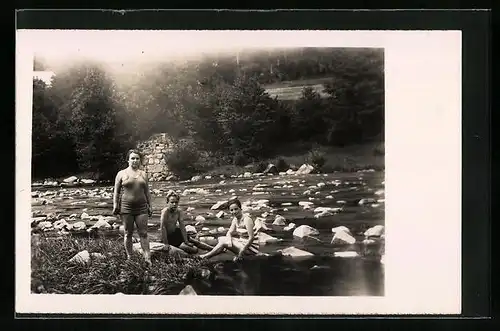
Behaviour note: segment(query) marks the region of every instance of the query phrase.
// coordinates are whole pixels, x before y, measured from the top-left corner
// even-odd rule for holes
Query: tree
[[[383,131],[384,95],[383,64],[383,59],[378,53],[362,52],[356,53],[340,63],[336,70],[335,78],[324,84],[324,91],[329,94],[328,100],[328,117],[329,129],[327,135],[327,141],[331,144],[337,144],[344,145],[350,143],[358,143],[376,135]]]
[[[69,123],[67,133],[72,138],[80,170],[95,172],[103,177],[112,177],[124,154],[128,147],[128,141],[121,141],[117,135],[119,123],[117,113],[121,107],[116,103],[114,82],[98,64],[92,63],[84,63],[74,67],[64,74],[56,77],[53,83],[54,89],[58,92],[61,114]]]
[[[32,141],[32,172],[34,177],[56,176],[73,172],[77,169],[77,165],[72,143],[66,134],[67,127],[65,122],[61,120],[58,110],[54,102],[53,90],[45,84],[42,80],[34,79],[33,84]]]
[[[295,105],[295,110],[293,118],[293,126],[295,133],[297,139],[306,140],[317,138],[322,135],[323,135],[327,127],[327,122],[325,122],[325,107],[320,95],[311,87],[305,87],[300,98]]]

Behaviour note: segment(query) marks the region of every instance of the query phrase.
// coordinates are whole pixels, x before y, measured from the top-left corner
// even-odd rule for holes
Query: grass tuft
[[[148,268],[141,255],[134,253],[130,261],[127,262],[122,240],[105,238],[87,239],[77,239],[69,237],[54,238],[42,235],[32,237],[32,280],[31,289],[33,293],[86,294],[114,294],[118,293],[129,294],[178,294],[193,276],[197,275],[202,268],[208,268],[208,262],[195,257],[181,258],[159,257],[153,259],[153,267]],[[92,256],[88,264],[69,262],[72,257],[85,249],[90,253],[101,253],[105,258],[97,258]]]

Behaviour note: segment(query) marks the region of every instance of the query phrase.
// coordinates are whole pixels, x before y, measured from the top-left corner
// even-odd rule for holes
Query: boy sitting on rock
[[[170,191],[167,195],[167,206],[161,212],[161,220],[160,229],[163,243],[168,247],[170,245],[181,249],[190,254],[195,254],[198,250],[189,240],[184,223],[181,216],[181,212],[178,208],[180,197],[177,193]]]

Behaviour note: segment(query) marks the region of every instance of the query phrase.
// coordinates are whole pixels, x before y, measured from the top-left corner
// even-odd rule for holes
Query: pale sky
[[[367,31],[233,31],[184,31],[164,30],[160,31],[142,30],[129,31],[123,30],[104,31],[94,30],[17,30],[29,34],[30,47],[37,54],[50,59],[67,60],[75,56],[82,56],[96,58],[102,61],[136,61],[162,59],[179,57],[184,58],[204,52],[225,51],[235,52],[239,49],[244,48],[262,49],[305,47],[383,47],[385,35]]]

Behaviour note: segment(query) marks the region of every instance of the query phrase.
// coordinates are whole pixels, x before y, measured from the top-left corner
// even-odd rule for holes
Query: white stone
[[[90,228],[105,229],[110,229],[111,227],[111,225],[107,222],[104,220],[100,219]]]
[[[274,222],[271,224],[275,225],[282,226],[286,225],[286,220],[283,216],[279,215],[276,215]]]
[[[86,250],[85,250],[78,253],[69,260],[70,263],[81,263],[85,264],[89,262],[90,260],[90,255],[88,251]]]
[[[283,256],[299,257],[311,257],[315,255],[311,253],[297,248],[293,246],[292,246],[281,250],[278,251],[281,252]]]
[[[204,217],[200,215],[198,215],[197,217],[196,215],[195,222],[198,223],[202,223],[206,221],[205,217]]]
[[[357,257],[360,255],[357,252],[353,251],[346,251],[344,252],[335,252],[334,255],[335,257],[350,258]]]
[[[340,226],[332,228],[332,233],[334,233],[342,231],[347,233],[351,233],[349,229],[347,227],[343,226]]]
[[[77,181],[79,179],[75,176],[71,176],[63,180],[63,182],[68,183],[73,183]]]
[[[309,236],[319,235],[319,231],[316,229],[310,226],[306,225],[301,225],[294,230],[293,235],[294,236],[301,238]]]
[[[298,205],[303,207],[306,208],[310,208],[313,204],[314,206],[314,203],[309,201],[300,201],[299,200]]]
[[[343,231],[336,231],[333,236],[332,241],[331,239],[331,244],[353,244],[357,241],[356,240],[349,232]]]
[[[383,234],[385,229],[383,225],[377,225],[373,227],[372,227],[365,231],[364,235],[366,236],[364,237],[379,237]]]
[[[314,213],[321,213],[325,212],[336,213],[341,211],[342,209],[342,208],[324,207],[318,207],[314,209]]]
[[[259,244],[263,244],[263,245],[267,244],[276,243],[280,241],[280,239],[269,235],[265,233],[261,232],[260,231],[257,235],[259,242]]]
[[[191,234],[196,234],[197,232],[196,228],[194,226],[190,225],[186,225],[185,230],[186,228],[186,233]]]
[[[358,203],[360,205],[364,205],[374,203],[376,203],[376,200],[372,198],[365,198],[361,199]]]
[[[191,285],[187,285],[179,294],[180,295],[197,295],[196,291],[194,289]]]

